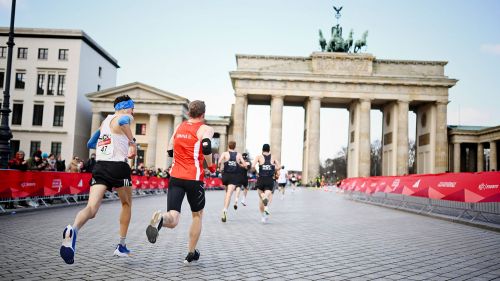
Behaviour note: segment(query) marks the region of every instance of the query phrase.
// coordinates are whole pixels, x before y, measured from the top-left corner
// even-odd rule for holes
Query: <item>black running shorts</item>
[[[197,212],[203,210],[205,203],[205,197],[204,184],[202,181],[188,180],[171,177],[169,181],[167,200],[167,211],[173,210],[181,212],[181,208],[185,193],[187,195],[187,199],[190,206],[192,212]]]
[[[225,172],[227,173],[223,173],[222,177],[222,181],[225,186],[231,185],[235,185],[237,186],[241,184],[241,179],[242,175],[238,173],[229,173]]]
[[[248,188],[248,177],[246,173],[246,171],[243,175],[242,173],[240,180],[241,179],[240,185],[244,187],[244,188]]]
[[[285,187],[286,185],[286,183],[278,183],[278,186],[281,187]]]
[[[105,185],[110,192],[112,188],[128,186],[132,186],[131,175],[131,171],[130,167],[127,162],[109,161],[98,161],[95,166],[92,172],[92,177],[90,181],[90,186],[97,185]]]
[[[273,178],[271,177],[258,177],[256,185],[256,188],[263,191],[268,190],[273,191],[275,182]]]

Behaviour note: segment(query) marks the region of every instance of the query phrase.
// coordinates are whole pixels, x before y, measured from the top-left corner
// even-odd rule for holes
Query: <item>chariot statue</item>
[[[340,12],[343,7],[338,8],[334,6],[333,7],[336,13],[335,17],[337,20],[337,24],[331,27],[331,35],[330,40],[327,41],[323,35],[323,34],[320,28],[319,33],[319,42],[322,52],[345,52],[343,53],[351,52],[351,48],[353,47],[352,52],[356,53],[361,51],[362,47],[367,46],[366,40],[368,35],[368,31],[364,31],[362,38],[357,40],[354,43],[353,35],[354,33],[352,29],[350,30],[348,38],[344,40],[342,36],[342,26],[340,26],[339,21],[341,16]]]

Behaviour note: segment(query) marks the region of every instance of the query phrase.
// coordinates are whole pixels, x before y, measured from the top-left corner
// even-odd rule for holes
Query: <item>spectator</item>
[[[48,158],[47,161],[46,171],[57,171],[57,160],[55,158],[54,154],[51,153]]]
[[[8,164],[8,168],[11,169],[26,171],[28,168],[27,163],[28,162],[24,159],[25,155],[24,151],[20,150],[21,151],[18,151],[13,159],[9,160]]]
[[[66,168],[65,160],[62,160],[61,157],[60,153],[57,157],[56,164],[56,170],[62,172],[63,172],[67,169]]]
[[[28,167],[28,170],[37,171],[44,171],[47,164],[47,162],[44,162],[42,158],[42,152],[39,150],[34,153],[32,158],[28,159],[27,163]]]
[[[96,163],[96,154],[94,153],[92,153],[90,159],[89,158],[84,166],[84,172],[91,173],[92,173],[93,170]]]
[[[68,171],[73,173],[77,173],[81,170],[79,168],[80,164],[80,160],[78,156],[74,156],[72,161],[70,163],[68,169]]]

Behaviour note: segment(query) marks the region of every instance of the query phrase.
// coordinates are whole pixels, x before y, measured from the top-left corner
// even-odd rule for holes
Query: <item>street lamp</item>
[[[12,0],[11,12],[11,16],[9,36],[7,44],[8,48],[7,63],[4,93],[4,97],[2,107],[0,110],[1,117],[0,132],[0,168],[7,168],[8,164],[8,160],[10,155],[10,141],[13,137],[9,125],[9,115],[11,111],[9,107],[10,105],[10,85],[11,77],[12,59],[12,55],[14,43],[14,24],[15,10],[16,0]]]

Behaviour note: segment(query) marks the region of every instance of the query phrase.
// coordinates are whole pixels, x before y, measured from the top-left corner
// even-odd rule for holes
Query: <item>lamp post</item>
[[[10,156],[10,141],[13,137],[9,125],[9,115],[11,111],[9,107],[10,105],[10,85],[11,77],[12,59],[12,55],[14,43],[14,26],[15,10],[16,0],[12,0],[11,12],[11,16],[9,36],[7,44],[8,48],[7,63],[5,83],[4,92],[4,97],[2,107],[0,110],[1,117],[0,132],[0,168],[7,168],[9,156]]]

